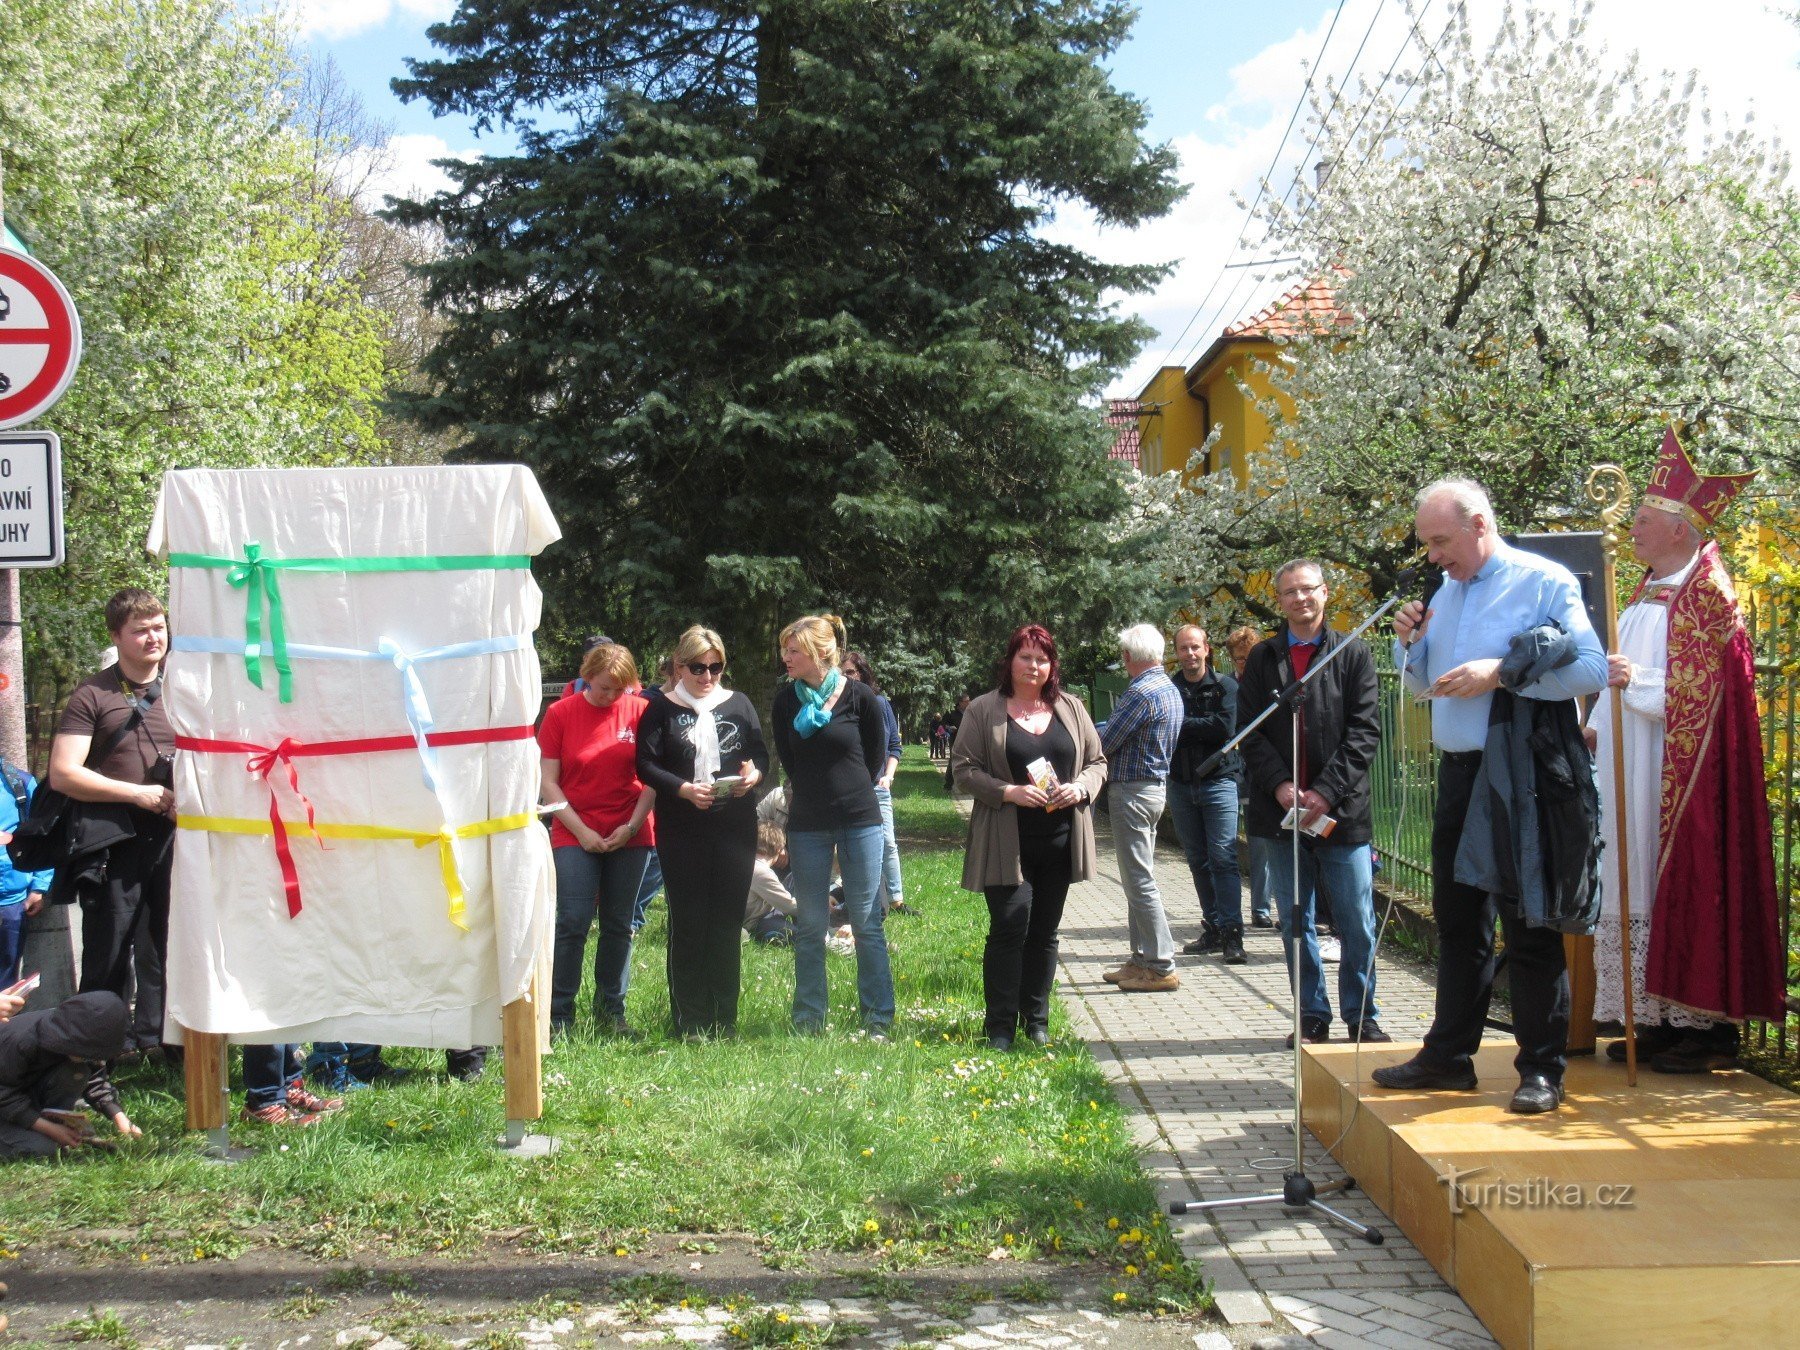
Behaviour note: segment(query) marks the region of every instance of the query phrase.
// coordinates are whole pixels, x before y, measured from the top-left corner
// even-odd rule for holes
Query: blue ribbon
[[[408,652],[392,639],[381,637],[376,651],[313,645],[286,644],[285,655],[295,658],[389,662],[401,675],[405,716],[420,752],[423,781],[434,796],[437,792],[437,753],[427,738],[436,725],[415,666],[424,663],[529,649],[531,634],[512,634]],[[241,656],[249,660],[268,650],[260,644],[234,639],[182,636],[173,638],[170,650]]]

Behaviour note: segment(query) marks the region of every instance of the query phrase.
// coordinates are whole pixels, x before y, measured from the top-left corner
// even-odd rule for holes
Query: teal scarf
[[[820,687],[816,690],[797,677],[793,683],[802,705],[794,718],[794,727],[801,737],[808,738],[831,722],[832,711],[825,706],[841,686],[844,678],[838,669],[833,668],[827,674]]]

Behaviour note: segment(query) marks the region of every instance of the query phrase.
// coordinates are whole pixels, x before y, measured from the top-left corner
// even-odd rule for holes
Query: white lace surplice
[[[1624,1020],[1622,984],[1623,944],[1619,921],[1618,824],[1624,820],[1630,888],[1633,1017],[1640,1025],[1666,1020],[1677,1026],[1708,1026],[1711,1021],[1644,994],[1644,969],[1649,943],[1660,838],[1660,812],[1668,606],[1648,599],[1654,592],[1647,586],[1644,598],[1626,608],[1619,620],[1619,648],[1635,667],[1632,682],[1622,691],[1626,800],[1622,813],[1614,793],[1611,692],[1600,695],[1590,721],[1598,736],[1596,759],[1605,845],[1602,864],[1603,908],[1595,939],[1596,996],[1594,1016],[1603,1022]],[[1666,578],[1663,594],[1671,598],[1696,564]]]
[[[174,785],[181,815],[267,821],[273,782],[300,880],[302,911],[290,918],[272,837],[187,828],[177,831],[168,959],[167,1024],[258,1042],[337,1040],[459,1048],[498,1040],[501,1005],[522,995],[550,947],[553,890],[548,838],[538,823],[452,844],[465,895],[467,932],[452,923],[438,847],[397,840],[313,839],[282,764],[267,779],[246,771],[246,753],[181,752]],[[520,466],[398,469],[182,471],[167,474],[149,544],[151,551],[242,558],[252,542],[270,559],[536,554],[561,535],[533,476]],[[416,672],[437,731],[530,726],[540,705],[540,667],[530,639],[539,621],[542,597],[526,566],[427,572],[278,572],[288,644],[377,651],[384,641],[404,652],[524,635],[522,648],[418,664]],[[293,658],[294,701],[281,704],[264,624],[263,689],[249,682],[243,654],[173,651],[165,673],[165,707],[178,735],[266,745],[409,735],[403,675],[391,661]],[[418,748],[292,760],[319,822],[387,827],[425,833],[533,811],[540,777],[534,739],[437,747],[437,792],[426,787]],[[244,640],[247,594],[221,567],[171,568],[170,627],[175,637]]]

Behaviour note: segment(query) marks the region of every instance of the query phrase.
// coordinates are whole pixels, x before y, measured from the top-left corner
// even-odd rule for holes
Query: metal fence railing
[[[1800,598],[1776,591],[1746,601],[1745,609],[1757,657],[1755,666],[1764,743],[1781,932],[1785,935],[1790,989],[1800,960],[1800,930],[1796,926],[1796,894],[1800,881],[1800,717]],[[1384,738],[1372,771],[1376,847],[1383,860],[1386,883],[1424,898],[1430,891],[1430,845],[1435,759],[1430,740],[1429,708],[1418,706],[1403,690],[1386,641],[1371,644],[1379,674]],[[1790,995],[1790,1014],[1782,1023],[1752,1024],[1749,1039],[1751,1046],[1785,1060],[1800,1059],[1800,1024]]]

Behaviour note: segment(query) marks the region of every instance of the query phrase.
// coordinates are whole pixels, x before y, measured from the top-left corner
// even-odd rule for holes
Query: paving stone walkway
[[[1169,994],[1123,994],[1104,982],[1100,974],[1128,956],[1123,895],[1103,814],[1098,875],[1071,890],[1061,931],[1062,993],[1074,1021],[1125,1103],[1162,1202],[1277,1193],[1293,1155],[1292,1057],[1283,1044],[1291,1025],[1291,1002],[1276,931],[1246,927],[1247,965],[1225,966],[1217,956],[1176,956],[1183,987]],[[1338,1227],[1270,1205],[1172,1219],[1186,1250],[1214,1282],[1219,1308],[1234,1329],[1290,1330],[1325,1346],[1466,1347],[1494,1345],[1478,1320],[1398,1228],[1363,1195],[1353,1192],[1325,1202],[1384,1233],[1385,1244],[1374,1247]],[[1421,1037],[1430,1020],[1433,987],[1421,974],[1384,956],[1378,959],[1377,988],[1381,1022],[1398,1041]],[[1178,945],[1199,933],[1199,908],[1190,874],[1178,850],[1158,850],[1157,876]],[[1320,1184],[1344,1174],[1310,1133],[1306,1138],[1307,1175]],[[1336,1003],[1335,966],[1326,966],[1327,987]]]

